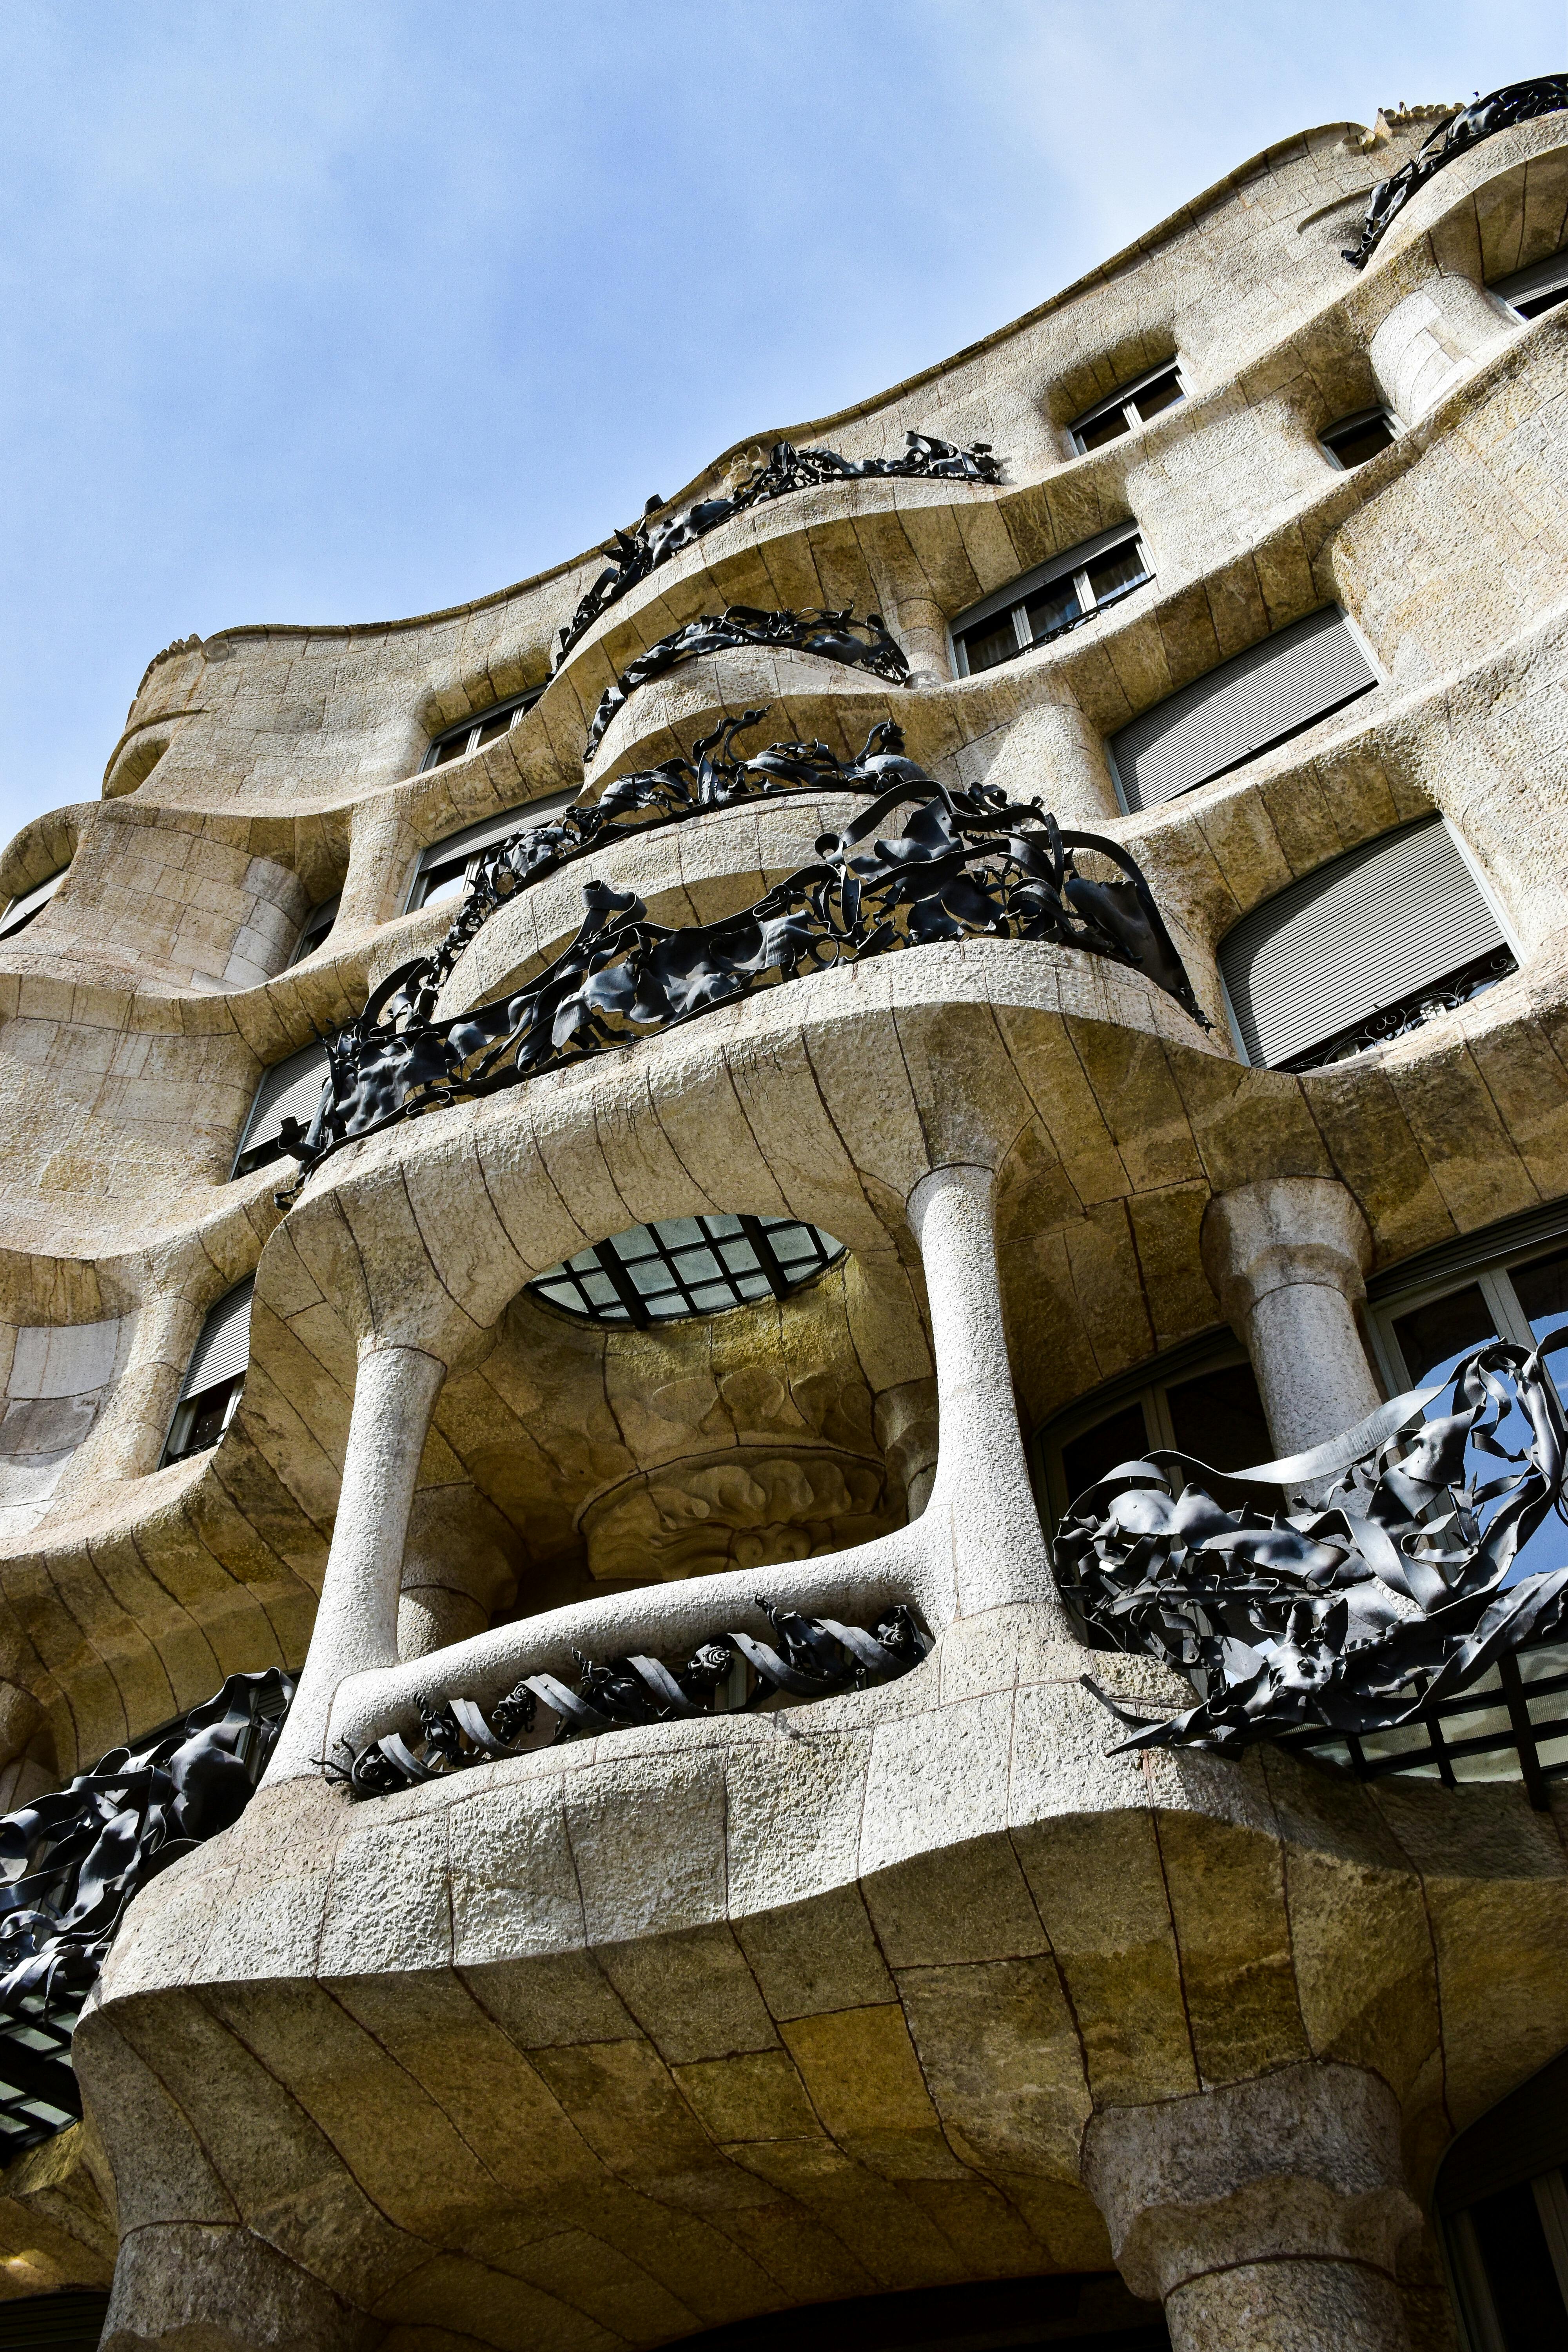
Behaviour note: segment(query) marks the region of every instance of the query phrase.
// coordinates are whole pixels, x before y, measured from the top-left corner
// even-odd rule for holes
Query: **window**
[[[1243,1056],[1255,1066],[1305,1070],[1342,1060],[1470,999],[1516,968],[1514,956],[1453,832],[1441,818],[1430,815],[1326,863],[1245,917],[1220,944],[1218,958],[1233,1032]]]
[[[60,868],[29,891],[13,899],[0,917],[0,937],[15,935],[32,922],[58,890],[69,869],[68,865]]]
[[[184,1460],[216,1444],[229,1424],[239,1400],[248,1360],[249,1329],[254,1277],[233,1288],[208,1314],[187,1371],[163,1456],[164,1465]]]
[[[407,904],[407,911],[461,898],[480,856],[521,830],[549,822],[558,816],[580,796],[574,788],[512,809],[449,835],[427,846],[422,854]]]
[[[1472,2352],[1560,2352],[1568,2336],[1568,2055],[1558,2057],[1463,2133],[1449,2149],[1439,2172],[1435,2202]]]
[[[783,1299],[843,1257],[844,1245],[819,1229],[784,1216],[754,1217],[721,1213],[642,1224],[579,1253],[529,1285],[530,1293],[575,1316],[599,1322],[645,1328],[657,1322],[712,1315],[772,1296]]]
[[[975,675],[1072,630],[1151,579],[1136,524],[1127,523],[1068,551],[958,616],[952,631],[958,675]]]
[[[279,1139],[284,1120],[291,1116],[308,1129],[317,1110],[327,1071],[327,1048],[318,1041],[263,1072],[235,1161],[233,1175],[238,1178],[285,1157]]]
[[[336,919],[341,901],[338,895],[310,910],[290,963],[298,964],[315,953],[330,935]]]
[[[462,758],[504,735],[540,698],[544,688],[539,688],[458,723],[433,739],[421,764],[420,773]]]
[[[1352,471],[1392,445],[1396,436],[1394,424],[1387,412],[1380,407],[1354,413],[1326,428],[1321,436],[1323,446],[1340,467]]]
[[[1076,449],[1084,454],[1123,436],[1185,397],[1178,362],[1169,362],[1126,384],[1077,418],[1068,428],[1068,436]]]
[[[1379,682],[1358,634],[1338,607],[1329,606],[1289,626],[1202,677],[1136,718],[1111,738],[1108,747],[1121,801],[1130,813],[1145,809],[1231,772],[1371,690]]]
[[[1568,301],[1568,248],[1563,249],[1521,271],[1491,282],[1489,290],[1507,303],[1521,320],[1527,321]]]
[[[1233,1470],[1272,1460],[1275,1451],[1251,1367],[1244,1351],[1226,1335],[1197,1341],[1130,1378],[1111,1383],[1053,1419],[1037,1442],[1051,1522],[1058,1522],[1072,1501],[1124,1461],[1137,1459],[1152,1448],[1177,1449],[1219,1471]]]

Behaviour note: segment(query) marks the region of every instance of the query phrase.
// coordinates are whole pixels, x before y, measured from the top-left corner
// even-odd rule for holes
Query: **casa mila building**
[[[0,863],[5,1412],[0,1426],[0,2343],[171,2352],[851,2352],[1084,2346],[1109,2352],[1559,2352],[1568,2338],[1568,1431],[1559,1393],[1568,1305],[1568,79],[1306,131],[1256,157],[1021,321],[842,415],[756,435],[585,556],[454,609],[374,625],[237,625],[153,660],[94,797],[30,822]]]

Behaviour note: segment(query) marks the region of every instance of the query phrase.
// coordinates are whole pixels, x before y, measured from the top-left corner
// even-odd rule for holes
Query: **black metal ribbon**
[[[1355,268],[1363,268],[1383,236],[1415,194],[1442,168],[1479,142],[1517,124],[1568,107],[1568,75],[1557,74],[1507,86],[1456,112],[1434,131],[1415,157],[1397,173],[1373,188],[1358,245],[1342,250],[1342,257]]]

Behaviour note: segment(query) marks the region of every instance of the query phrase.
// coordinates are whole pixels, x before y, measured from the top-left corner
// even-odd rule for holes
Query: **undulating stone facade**
[[[0,1797],[21,1808],[250,1673],[299,1674],[294,1706],[249,1809],[135,1895],[74,2041],[86,2117],[16,2157],[0,2181],[6,2293],[109,2287],[113,2351],[616,2352],[849,2298],[1063,2277],[1079,2301],[1039,2294],[1040,2341],[1436,2352],[1457,2342],[1431,2197],[1449,2144],[1568,2045],[1563,1782],[1352,1773],[1284,1749],[1129,1751],[1082,1677],[1158,1716],[1193,1695],[1152,1659],[1089,1651],[1051,1572],[1047,1454],[1067,1416],[1196,1347],[1249,1364],[1276,1454],[1315,1447],[1400,1385],[1376,1350],[1373,1310],[1400,1270],[1568,1200],[1568,310],[1524,314],[1493,289],[1568,244],[1568,112],[1547,110],[1456,155],[1351,268],[1368,189],[1415,153],[1437,110],[1313,130],[1266,152],[1016,326],[790,441],[863,461],[927,435],[992,467],[837,475],[735,509],[629,583],[550,667],[602,553],[447,612],[378,625],[248,625],[174,646],[150,665],[96,797],[30,823],[0,859],[0,895],[64,882],[0,947],[5,1395],[0,1434]],[[459,901],[406,908],[427,849],[466,828],[679,761],[746,709],[766,711],[745,742],[821,743],[842,768],[883,721],[936,787],[1042,805],[1137,861],[1205,1020],[1132,957],[958,919],[874,955],[809,958],[705,1012],[343,1136],[325,1156],[232,1173],[265,1073],[355,1021],[389,974],[438,948]],[[1222,984],[1222,945],[1241,919],[1329,862],[1436,813],[1459,843],[1513,968],[1318,1068],[1249,1066]],[[773,1641],[760,1601],[867,1631],[901,1604],[931,1646],[909,1670],[797,1705],[702,1706],[562,1741],[542,1708],[516,1753],[359,1795],[347,1760],[444,1706],[615,1659],[679,1660],[731,1628]],[[418,1019],[516,1007],[609,893],[679,933],[752,908],[868,809],[826,780],[623,833],[504,896]],[[1373,684],[1193,787],[1138,806],[1108,744],[1139,716],[1324,607],[1347,615]],[[699,1215],[817,1228],[830,1262],[720,1314],[575,1314],[529,1286],[607,1239]],[[632,659],[697,616],[734,607],[879,614],[908,664],[901,679],[800,646],[745,646],[679,662],[625,696],[585,769],[589,724]],[[1133,522],[1144,576],[986,666],[955,621]],[[211,1311],[254,1276],[244,1383],[215,1443],[169,1446]],[[1174,362],[1180,391],[1103,438],[1079,421]],[[661,510],[679,513],[752,477],[742,448]],[[1366,411],[1385,444],[1352,464],[1322,437]],[[336,898],[329,930],[292,961],[310,913]],[[452,730],[533,696],[482,740]]]

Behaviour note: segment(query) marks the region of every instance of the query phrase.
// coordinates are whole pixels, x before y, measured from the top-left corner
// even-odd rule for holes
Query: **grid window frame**
[[[487,744],[510,730],[542,697],[545,688],[540,686],[501,701],[448,727],[431,739],[416,772],[422,774],[471,755],[479,747],[481,735]],[[505,718],[505,728],[496,723]]]
[[[1056,642],[1155,580],[1142,527],[1132,519],[1063,553],[955,618],[949,627],[952,667],[955,677],[981,677],[1002,664]],[[1036,635],[1028,617],[1029,609],[1053,589],[1070,588],[1078,609],[1056,626]],[[1128,547],[1137,549],[1138,576],[1100,595],[1093,575]],[[1010,619],[1016,642],[1011,649],[976,669],[971,666],[969,640],[998,633]]]
[[[839,1265],[847,1255],[846,1246],[821,1229],[794,1217],[712,1213],[638,1225],[580,1251],[527,1285],[529,1296],[570,1319],[610,1329],[651,1329],[673,1322],[700,1319],[792,1297]]]
[[[1065,429],[1074,456],[1090,455],[1111,441],[1135,434],[1167,407],[1184,402],[1189,396],[1180,356],[1176,355],[1129,381],[1073,419]],[[1148,415],[1143,415],[1137,404],[1171,378],[1176,384],[1176,400],[1162,404]],[[1120,410],[1121,417],[1121,429],[1094,440],[1084,438],[1090,430]]]

